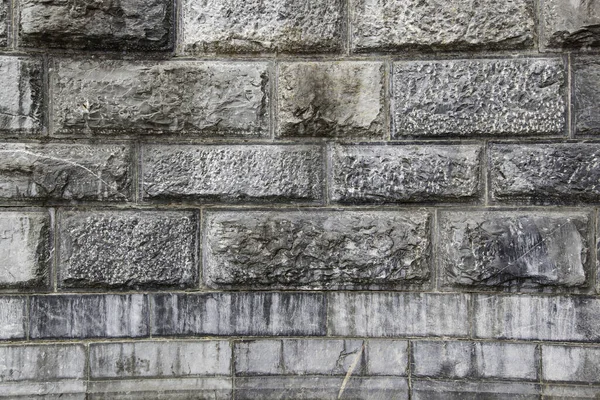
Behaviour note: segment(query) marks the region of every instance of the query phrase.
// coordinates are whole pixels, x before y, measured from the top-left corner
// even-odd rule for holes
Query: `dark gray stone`
[[[572,94],[573,100],[573,116],[575,134],[580,135],[600,135],[600,62],[596,57],[578,57],[573,60],[572,64],[573,90]]]
[[[600,45],[600,3],[596,0],[541,0],[541,31],[540,46],[542,49],[547,48],[570,48],[583,49],[593,47]]]
[[[51,70],[52,110],[51,124],[54,131],[60,134],[90,134],[94,135],[113,134],[177,134],[184,135],[260,137],[269,135],[269,91],[268,62],[241,62],[237,63],[192,61],[168,61],[140,62],[109,60],[82,60],[62,59],[55,62]]]
[[[0,0],[0,46],[7,46],[7,35],[9,18],[8,17],[9,0]]]
[[[26,338],[26,334],[27,298],[19,296],[10,297],[8,296],[2,296],[0,299],[0,340],[21,339]]]
[[[384,64],[380,62],[297,62],[297,63],[279,63],[278,84],[278,136],[283,137],[365,137],[382,139],[386,132],[384,98]]]
[[[541,390],[539,385],[530,383],[510,382],[471,382],[449,381],[417,380],[412,380],[412,400],[540,400],[540,394]]]
[[[241,336],[321,336],[325,334],[326,313],[325,306],[325,296],[321,294],[299,293],[267,293],[256,292],[252,293],[159,294],[153,295],[153,303],[151,320],[153,321],[152,336],[230,335]]]
[[[323,197],[323,173],[324,165],[323,152],[321,146],[287,145],[205,145],[201,146],[187,145],[143,145],[142,167],[143,195],[144,199],[180,200],[184,199],[208,202],[213,201],[217,202],[306,201],[321,201]]]
[[[196,285],[198,267],[197,254],[198,216],[196,212],[180,211],[97,211],[67,212],[61,213],[59,223],[59,287],[191,287]]]
[[[600,386],[583,386],[568,385],[570,386],[562,385],[543,385],[543,400],[596,400],[600,397]]]
[[[565,135],[565,95],[566,75],[563,60],[559,58],[525,58],[520,59],[487,59],[395,62],[393,68],[392,109],[393,129],[392,136],[397,139],[407,136],[480,136]],[[493,12],[497,12],[497,6],[490,6]]]
[[[91,381],[88,386],[88,394],[85,400],[228,400],[232,399],[232,381],[230,377],[204,377],[200,378],[174,379],[152,379],[109,381]]]
[[[75,3],[68,0],[20,0],[20,45],[30,47],[49,47],[106,50],[169,50],[173,43],[173,2],[168,0],[126,0],[114,1],[80,0]]]
[[[543,364],[542,363],[543,379],[546,381],[579,382],[586,384],[600,383],[600,348],[590,347],[550,346],[542,346]]]
[[[233,211],[225,212],[206,213],[203,237],[203,278],[208,286],[217,288],[324,289],[374,289],[397,288],[427,284],[431,273],[430,260],[430,215],[424,212],[332,211]]]
[[[0,359],[2,363],[0,370],[0,382],[45,381],[68,379],[85,379],[86,352],[82,345],[41,345],[39,346],[0,346]]]
[[[233,0],[229,1],[215,0],[183,0],[182,5],[183,12],[182,27],[182,50],[187,53],[276,53],[280,52],[291,53],[316,53],[339,52],[343,49],[343,34],[345,14],[343,0],[311,0],[282,2],[277,0]]]
[[[375,145],[362,146],[352,145],[335,145],[330,148],[331,166],[331,177],[329,187],[331,200],[340,203],[370,203],[415,202],[471,200],[479,196],[479,189],[481,154],[481,147],[476,145],[448,146],[417,145],[403,146]]]

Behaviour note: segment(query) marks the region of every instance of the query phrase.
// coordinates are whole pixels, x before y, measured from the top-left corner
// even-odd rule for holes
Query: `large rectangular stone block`
[[[332,201],[342,203],[379,203],[449,201],[473,200],[480,195],[480,170],[482,147],[477,145],[437,146],[427,145],[393,146],[385,145],[333,145],[330,150],[331,169],[329,183],[330,197]]]
[[[562,135],[566,133],[565,98],[566,75],[563,58],[522,58],[518,59],[486,59],[396,62],[393,67],[392,88],[392,136],[396,139],[413,136],[437,137],[444,136],[488,136]],[[495,13],[498,8],[491,6]]]
[[[27,307],[27,298],[23,296],[2,296],[0,299],[0,340],[25,339],[27,335],[26,331]]]
[[[569,1],[571,0],[540,0],[540,11],[541,17],[540,26],[540,47],[543,49],[558,49],[563,48],[586,49],[600,45],[600,4],[595,0]]]
[[[143,287],[191,287],[196,285],[198,270],[198,231],[199,217],[195,211],[153,211],[123,210],[121,211],[73,211],[61,212],[59,220],[59,244],[58,277],[60,287],[77,287],[81,288],[104,287],[138,288]]]
[[[411,380],[412,386],[412,400],[463,400],[467,399],[480,400],[486,399],[495,400],[540,400],[540,396],[541,390],[539,385],[531,383],[511,382],[475,382],[419,380]]]
[[[579,382],[586,384],[600,384],[600,348],[590,347],[560,346],[542,346],[542,362],[543,380],[548,381]]]
[[[86,356],[84,345],[41,345],[39,346],[0,346],[0,359],[2,363],[0,370],[0,382],[45,381],[68,379],[85,379]]]
[[[421,286],[428,283],[431,271],[430,260],[430,216],[427,212],[335,211],[318,210],[314,211],[247,211],[207,212],[204,223],[203,236],[203,279],[209,287],[223,288],[320,289],[379,289]]]
[[[92,381],[88,384],[86,400],[209,400],[232,400],[232,380],[228,377],[201,377],[199,378],[173,379],[164,379],[123,380],[115,381],[108,380]]]
[[[154,61],[139,62],[115,60],[93,60],[59,59],[53,63],[50,78],[50,85],[53,99],[51,125],[54,132],[61,134],[69,133],[98,135],[109,134],[177,134],[181,135],[259,137],[269,136],[269,75],[267,62],[252,62]]]
[[[573,59],[572,64],[572,100],[573,104],[572,108],[573,128],[576,135],[600,135],[600,61],[595,57],[591,56],[589,57],[578,57]]]
[[[83,380],[79,379],[75,380],[71,379],[60,379],[62,380],[47,382],[18,382],[0,383],[0,399],[5,400],[28,400],[32,399],[55,400],[86,400],[86,391],[87,383]]]
[[[242,202],[295,201],[308,202],[323,201],[323,181],[324,159],[321,146],[286,145],[144,145],[142,149],[142,197],[147,200],[180,200],[185,199],[204,202]]]
[[[580,385],[566,385],[558,384],[554,385],[550,384],[551,385],[543,385],[543,400],[593,400],[597,399],[600,392],[600,386],[589,386],[584,384]]]

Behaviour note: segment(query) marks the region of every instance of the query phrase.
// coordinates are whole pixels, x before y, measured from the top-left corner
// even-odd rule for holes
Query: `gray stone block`
[[[58,134],[90,134],[95,135],[118,134],[171,134],[205,136],[263,137],[269,135],[269,85],[268,62],[242,62],[236,63],[192,61],[168,61],[140,62],[113,60],[84,60],[60,59],[51,66],[50,85],[53,97],[51,126]]]
[[[421,286],[428,283],[431,271],[430,260],[430,215],[424,212],[338,211],[249,211],[207,212],[204,220],[203,239],[203,279],[209,287],[223,288],[320,289],[379,289]]]
[[[379,203],[449,201],[472,200],[479,196],[480,188],[479,184],[482,147],[475,145],[447,146],[434,146],[426,145],[393,146],[385,145],[333,145],[330,149],[331,168],[329,189],[331,201],[342,203]]]
[[[118,2],[100,2],[93,0],[84,0],[73,3],[66,0],[20,0],[20,45],[28,47],[49,47],[103,50],[169,50],[173,44],[173,2],[168,0],[122,0]]]
[[[510,382],[471,382],[449,381],[417,380],[412,380],[412,400],[540,400],[540,394],[541,390],[539,385],[530,383]]]
[[[60,295],[34,296],[30,297],[29,318],[30,339],[56,339],[128,337],[132,338],[148,336],[148,303],[146,295],[138,294],[131,295]]]
[[[566,0],[541,0],[540,5],[541,20],[540,23],[540,46],[542,49],[549,48],[568,48],[583,49],[593,47],[600,45],[600,4],[595,0],[572,1]]]
[[[226,335],[241,336],[321,336],[325,334],[326,313],[325,306],[325,298],[324,294],[300,293],[266,293],[262,292],[246,293],[232,293],[168,294],[156,294],[152,297],[153,301],[151,320],[153,321],[152,336],[174,336],[211,335],[222,336]]]
[[[9,382],[36,381],[41,382],[66,379],[85,379],[86,353],[83,345],[54,345],[24,346],[0,346],[0,359],[2,363],[0,370],[0,382],[4,383]]]
[[[549,346],[544,345],[542,348],[542,363],[543,379],[547,381],[580,382],[584,384],[600,383],[600,348],[592,347]]]
[[[203,377],[201,378],[175,379],[151,379],[111,381],[91,381],[88,386],[88,394],[85,400],[230,400],[232,396],[232,378],[216,377]]]
[[[184,0],[181,5],[183,10],[182,25],[182,50],[187,53],[319,53],[340,52],[344,46],[343,30],[345,25],[344,0],[307,0],[300,2],[283,2],[276,0],[234,0],[225,2],[221,0]]]
[[[395,62],[393,67],[392,106],[393,137],[397,139],[409,136],[425,136],[429,137],[452,136],[485,136],[562,135],[566,133],[565,98],[566,75],[563,60],[559,58],[524,58],[520,59],[487,59]],[[497,6],[489,7],[497,13]]]
[[[368,62],[350,61],[348,62],[300,62],[279,64],[278,83],[278,124],[277,136],[282,137],[339,137],[343,138],[364,137],[382,139],[387,130],[385,119],[384,80],[384,64],[380,62]]]
[[[0,46],[7,46],[7,35],[9,18],[8,18],[9,0],[0,0]]]
[[[534,2],[530,0],[484,0],[476,3],[466,0],[455,0],[451,2],[440,0],[419,1],[415,0],[351,0],[350,5],[352,32],[352,51],[357,52],[390,51],[410,50],[511,49],[529,47],[533,44],[534,34]]]
[[[71,379],[62,379],[57,381],[45,382],[20,382],[0,383],[0,399],[6,400],[86,400],[86,381],[79,379],[75,380]]]
[[[469,295],[465,294],[396,293],[331,293],[328,299],[328,335],[335,336],[381,337],[408,336],[433,336],[464,337],[468,335],[469,328],[468,313],[468,303]]]
[[[541,290],[553,288],[564,289],[583,287],[589,284],[591,215],[587,213],[543,212],[518,212],[489,211],[485,212],[443,212],[439,217],[440,241],[439,255],[442,283],[447,286],[488,287],[504,288],[508,290],[535,289]]]
[[[324,160],[322,148],[318,146],[290,145],[245,145],[144,145],[142,160],[142,189],[144,200],[180,200],[185,199],[204,202],[226,202],[231,203],[281,201],[320,202],[323,198],[323,180]]]
[[[543,385],[543,400],[596,400],[600,397],[600,386],[579,386],[571,385],[567,386],[563,385]]]
[[[26,330],[27,306],[27,297],[15,297],[2,296],[0,299],[0,340],[21,339],[25,339],[27,335]]]
[[[572,116],[574,123],[573,129],[576,135],[596,135],[600,134],[600,74],[600,61],[595,57],[576,57],[572,62],[572,99],[573,97]],[[600,34],[600,25],[599,27],[599,36]]]
[[[198,216],[195,211],[154,211],[122,210],[120,211],[74,211],[61,213],[59,221],[59,244],[58,277],[60,287],[80,287],[84,288],[99,287],[123,288],[156,287],[192,287],[196,285],[198,270],[197,254]]]

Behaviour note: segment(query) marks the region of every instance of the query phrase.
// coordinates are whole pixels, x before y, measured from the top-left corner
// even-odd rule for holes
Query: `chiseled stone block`
[[[574,129],[576,135],[596,135],[600,134],[600,62],[595,56],[573,58],[572,65],[572,93]],[[600,34],[600,24],[599,26],[599,36]]]
[[[27,298],[23,296],[0,296],[0,340],[25,339],[27,335],[26,330],[27,302]]]
[[[593,47],[600,45],[600,4],[595,0],[540,0],[541,26],[541,30],[540,45],[542,49],[549,48],[570,48],[581,49]]]
[[[580,382],[583,384],[600,384],[600,348],[594,347],[554,346],[548,346],[544,345],[542,348],[542,363],[543,378],[545,381],[572,382]]]
[[[30,381],[47,382],[66,379],[85,379],[86,353],[83,345],[55,345],[0,346],[0,359],[2,363],[0,370],[0,383]]]

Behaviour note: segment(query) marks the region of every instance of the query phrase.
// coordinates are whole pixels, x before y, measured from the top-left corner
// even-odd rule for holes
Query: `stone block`
[[[232,380],[228,377],[203,377],[199,378],[175,379],[152,379],[109,381],[91,381],[88,386],[88,394],[85,400],[230,400],[232,396]]]
[[[0,399],[5,400],[29,400],[33,399],[38,400],[86,400],[86,389],[87,385],[85,381],[80,379],[75,380],[71,379],[62,379],[57,381],[45,382],[18,382],[0,383]]]
[[[7,46],[7,40],[8,24],[9,20],[8,16],[9,12],[9,0],[0,0],[0,46]]]
[[[576,135],[596,135],[600,134],[600,74],[600,61],[595,57],[578,57],[573,59],[572,64],[572,100],[573,104],[572,108],[573,128]],[[599,36],[600,34],[600,25],[599,27]]]
[[[2,363],[0,370],[0,383],[29,381],[46,382],[67,379],[84,379],[86,375],[86,353],[83,345],[56,345],[0,346],[0,359]]]
[[[591,386],[583,385],[579,386],[571,385],[543,385],[543,400],[597,400],[600,393],[600,386]]]
[[[473,382],[418,380],[412,380],[412,400],[463,400],[467,399],[472,400],[539,400],[541,390],[539,385],[531,383],[511,382]]]
[[[584,49],[600,46],[600,4],[595,0],[569,1],[571,0],[540,0],[540,7],[541,18],[540,25],[540,47],[543,49],[559,49],[563,48]]]
[[[25,339],[27,335],[26,330],[27,306],[27,298],[20,296],[0,296],[0,340]]]
[[[557,346],[548,346],[544,345],[542,348],[542,362],[543,379],[546,381],[579,382],[583,384],[600,384],[600,348],[593,347]]]

